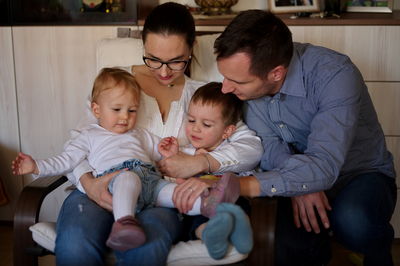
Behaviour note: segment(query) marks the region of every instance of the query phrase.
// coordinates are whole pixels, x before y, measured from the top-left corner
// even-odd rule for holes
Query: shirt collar
[[[303,76],[303,72],[302,70],[303,68],[302,63],[300,59],[299,52],[297,48],[296,44],[294,44],[294,49],[292,58],[288,68],[288,71],[286,75],[285,80],[280,90],[280,94],[281,93],[289,95],[301,97],[305,97],[306,95],[306,90],[304,84]]]

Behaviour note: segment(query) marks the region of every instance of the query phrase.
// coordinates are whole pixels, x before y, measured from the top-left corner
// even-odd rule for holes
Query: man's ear
[[[277,82],[282,81],[285,77],[287,70],[288,69],[281,65],[278,65],[278,66],[272,69],[267,75],[268,80],[275,82]]]
[[[224,131],[223,138],[224,139],[228,139],[236,130],[236,126],[234,125],[230,125],[226,127]]]
[[[92,112],[97,119],[99,119],[100,115],[100,107],[97,103],[93,102],[91,104],[91,108]]]

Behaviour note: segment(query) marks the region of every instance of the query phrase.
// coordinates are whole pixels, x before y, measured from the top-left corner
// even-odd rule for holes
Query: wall
[[[17,108],[14,67],[13,56],[13,52],[12,31],[11,27],[0,27],[0,84],[0,179],[1,179],[8,197],[11,201],[6,205],[0,207],[0,220],[10,220],[10,218],[15,206],[15,199],[22,188],[22,177],[18,176],[14,176],[11,174],[10,163],[15,156],[16,152],[20,150],[19,141],[19,134]]]

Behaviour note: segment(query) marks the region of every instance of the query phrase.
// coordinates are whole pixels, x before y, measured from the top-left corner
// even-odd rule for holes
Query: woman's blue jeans
[[[376,172],[359,175],[344,187],[335,197],[330,199],[332,210],[329,214],[331,226],[330,230],[324,230],[319,234],[306,232],[303,228],[297,229],[294,225],[290,198],[279,198],[278,203],[278,210],[275,252],[276,265],[327,265],[331,257],[330,244],[330,236],[332,232],[335,239],[349,249],[364,254],[364,266],[380,265],[379,266],[393,265],[391,254],[391,247],[394,236],[394,230],[390,224],[390,220],[396,204],[397,190],[394,179]]]
[[[55,253],[56,255],[56,262],[58,266],[79,266],[83,265],[87,266],[104,265],[104,258],[106,253],[111,251],[105,244],[111,229],[114,219],[112,214],[99,206],[87,197],[87,195],[75,189],[64,202],[59,215],[57,223],[57,233]],[[177,240],[180,235],[181,223],[175,210],[166,208],[151,208],[140,212],[137,216],[146,233],[147,241],[145,244],[137,248],[123,252],[115,252],[117,260],[117,265],[150,265],[154,266],[161,265],[166,265],[168,254],[173,243]]]

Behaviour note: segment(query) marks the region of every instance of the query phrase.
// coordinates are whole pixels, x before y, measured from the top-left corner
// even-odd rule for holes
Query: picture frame
[[[346,12],[362,12],[381,13],[392,13],[393,5],[393,0],[347,0],[346,3]]]
[[[268,0],[269,8],[272,13],[293,13],[314,12],[320,12],[320,8],[319,1],[321,0]]]

